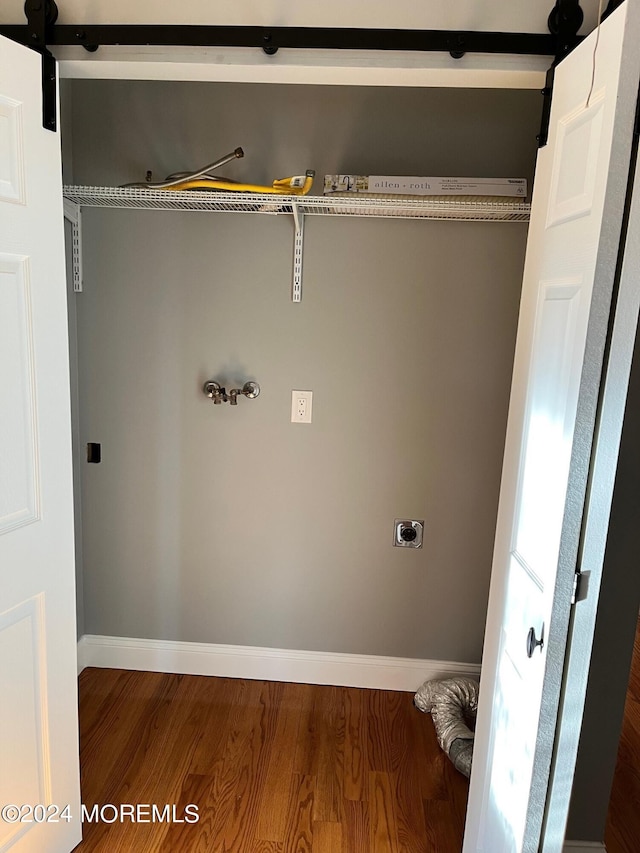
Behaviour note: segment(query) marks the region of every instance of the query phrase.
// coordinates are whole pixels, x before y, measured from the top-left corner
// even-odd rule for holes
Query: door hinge
[[[581,584],[582,577],[582,573],[580,570],[576,570],[574,576],[572,592],[571,599],[571,605],[575,605],[579,599]]]

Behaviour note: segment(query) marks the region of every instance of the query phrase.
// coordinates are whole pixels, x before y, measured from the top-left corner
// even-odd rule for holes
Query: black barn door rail
[[[582,40],[577,34],[584,16],[578,0],[556,0],[549,16],[549,34],[435,30],[231,26],[199,25],[137,25],[121,24],[87,25],[57,24],[58,11],[55,0],[25,0],[26,24],[0,25],[0,34],[38,51],[43,56],[43,126],[51,130],[56,130],[56,93],[55,62],[48,48],[58,46],[81,45],[92,52],[102,45],[141,46],[199,46],[260,48],[270,56],[282,48],[429,52],[434,51],[447,52],[457,60],[469,52],[495,54],[539,55],[554,57],[554,66]],[[549,80],[544,92],[548,108],[551,86]],[[607,11],[611,11],[622,0],[610,0]],[[545,137],[544,126],[540,137]]]
[[[137,46],[148,45],[236,47],[262,48],[271,53],[280,48],[416,51],[469,52],[542,55],[556,55],[556,38],[551,34],[433,30],[342,28],[270,27],[197,25],[138,25],[118,24],[77,26],[65,24],[52,26],[47,42],[49,46],[74,45],[92,46],[107,45]],[[14,40],[29,45],[31,37],[31,28],[26,25],[0,26],[0,33]]]

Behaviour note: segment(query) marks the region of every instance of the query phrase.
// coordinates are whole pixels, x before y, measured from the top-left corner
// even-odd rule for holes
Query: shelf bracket
[[[303,255],[304,227],[304,214],[299,211],[297,204],[293,203],[292,208],[295,229],[293,259],[292,302],[301,302],[302,296],[302,277]]]
[[[82,249],[82,230],[81,209],[80,205],[64,198],[64,217],[71,223],[72,235],[72,263],[73,285],[74,292],[78,293],[83,291]]]

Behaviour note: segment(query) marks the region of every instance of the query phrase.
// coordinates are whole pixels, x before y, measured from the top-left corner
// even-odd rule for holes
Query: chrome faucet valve
[[[249,399],[253,399],[260,395],[260,387],[257,382],[249,381],[243,385],[242,389],[231,389],[229,393],[229,400],[232,405],[237,405],[237,397],[240,395],[247,397]]]
[[[237,388],[231,389],[227,395],[226,388],[221,386],[218,382],[212,380],[206,382],[203,387],[203,391],[206,396],[213,400],[214,404],[219,404],[223,402],[230,402],[231,405],[236,406],[238,396],[242,395],[250,399],[256,398],[260,393],[260,387],[257,382],[251,381],[246,382],[241,389]]]
[[[244,385],[240,393],[249,399],[253,399],[260,395],[260,387],[257,382],[253,381],[247,381]]]
[[[214,404],[220,404],[228,399],[225,388],[220,386],[219,382],[213,381],[209,381],[204,384],[203,389],[206,396],[213,400]]]

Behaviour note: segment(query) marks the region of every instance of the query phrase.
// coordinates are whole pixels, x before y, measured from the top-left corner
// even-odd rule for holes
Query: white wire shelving
[[[530,213],[530,205],[515,201],[460,198],[452,197],[446,199],[356,196],[282,196],[269,194],[197,191],[178,191],[116,187],[64,186],[65,216],[72,222],[73,233],[74,289],[82,290],[81,245],[81,211],[83,207],[153,210],[203,211],[225,213],[256,213],[292,216],[295,225],[292,299],[297,302],[301,301],[304,219],[308,215],[440,220],[496,222],[528,222]]]
[[[392,217],[416,219],[454,219],[466,221],[529,221],[530,205],[506,201],[468,200],[460,201],[453,197],[449,200],[431,200],[427,197],[415,198],[344,196],[279,196],[267,194],[200,191],[177,191],[136,188],[64,186],[64,195],[66,199],[81,206],[168,210],[187,210],[221,212],[291,213],[294,206],[302,215],[334,215]]]

